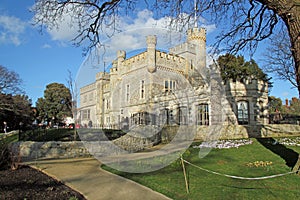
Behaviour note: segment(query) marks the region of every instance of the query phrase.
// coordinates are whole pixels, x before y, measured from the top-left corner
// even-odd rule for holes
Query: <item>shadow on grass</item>
[[[283,145],[278,143],[275,139],[271,138],[257,138],[257,141],[263,145],[265,147],[274,153],[278,155],[285,160],[287,166],[291,168],[292,168],[295,166],[299,156],[299,153],[298,153],[293,150],[288,148]]]

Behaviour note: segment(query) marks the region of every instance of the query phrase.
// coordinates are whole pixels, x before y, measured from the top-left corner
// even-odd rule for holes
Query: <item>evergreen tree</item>
[[[265,81],[269,83],[269,88],[271,85],[270,78],[260,69],[256,62],[252,59],[251,60],[246,62],[243,56],[236,56],[229,54],[225,54],[227,55],[220,56],[217,60],[221,70],[221,75],[223,80],[226,81],[230,79],[234,81],[239,80],[241,80],[245,78],[252,78]]]
[[[50,121],[57,122],[62,121],[65,117],[73,115],[72,114],[72,99],[70,91],[64,84],[56,83],[52,83],[47,85],[45,90],[44,93],[44,98],[39,98],[37,102],[37,106],[38,118],[45,121],[50,122]]]

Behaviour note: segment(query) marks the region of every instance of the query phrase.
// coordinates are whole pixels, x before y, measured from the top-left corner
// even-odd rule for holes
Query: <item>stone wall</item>
[[[27,141],[25,142],[19,142],[13,143],[11,147],[11,151],[13,152],[14,156],[20,156],[23,162],[24,161],[31,161],[37,159],[47,159],[62,158],[85,157],[90,157],[90,154],[83,144],[82,142],[63,142],[57,141],[43,142],[39,142]]]
[[[114,144],[129,152],[135,152],[143,150],[143,149],[151,147],[161,142],[161,134],[157,129],[155,126],[138,126],[137,130],[131,130],[130,132],[123,136],[113,141]]]
[[[169,126],[164,128],[159,132],[153,129],[141,131],[140,133],[132,131],[121,137],[113,141],[103,141],[71,142],[49,141],[51,142],[34,142],[30,141],[13,143],[11,149],[15,156],[20,156],[23,161],[31,161],[37,159],[44,159],[65,158],[97,156],[98,157],[109,155],[117,155],[125,151],[130,152],[136,152],[154,146],[160,142],[165,143],[169,143],[176,135],[179,129],[179,126]],[[220,127],[206,126],[201,126],[197,127],[197,132],[194,140],[203,140],[236,139],[255,137],[277,137],[300,136],[300,125],[280,124],[270,124],[272,125],[254,126],[229,125]],[[187,135],[192,129],[187,127]]]
[[[289,124],[270,124],[262,126],[261,133],[261,137],[275,137],[292,136],[300,136],[300,127],[299,125]]]
[[[83,157],[87,157],[94,156],[98,157],[110,155],[115,155],[128,152],[135,152],[140,151],[146,148],[152,147],[160,142],[160,133],[151,133],[151,130],[146,130],[141,129],[141,133],[133,131],[119,138],[112,141],[105,140],[101,141],[94,140],[90,141],[63,142],[59,141],[39,142],[28,141],[24,142],[17,142],[12,144],[11,150],[15,156],[20,156],[23,161],[31,161],[37,159],[49,159],[64,158]],[[140,135],[144,133],[147,135]]]
[[[209,140],[230,139],[254,138],[265,137],[281,137],[296,136],[300,136],[300,125],[282,124],[271,124],[269,125],[253,126],[237,125],[211,126],[198,126],[197,131],[195,136],[195,140]],[[167,143],[171,141],[176,135],[178,130],[178,126],[169,126],[164,128],[161,135],[163,143]]]
[[[300,134],[300,126],[298,125],[284,124],[270,124],[266,125],[253,126],[239,125],[225,125],[215,129],[211,126],[207,126],[199,127],[198,126],[196,138],[194,139],[201,140],[208,140],[210,135],[212,137],[210,138],[223,139],[236,139],[249,138],[272,137],[278,137],[299,136]]]

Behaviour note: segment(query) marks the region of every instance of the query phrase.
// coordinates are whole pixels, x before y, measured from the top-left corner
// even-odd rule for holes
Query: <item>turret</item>
[[[200,28],[194,27],[196,28],[189,29],[188,32],[187,41],[192,44],[195,45],[196,55],[194,62],[195,62],[195,67],[198,71],[202,72],[203,70],[206,66],[206,32],[205,28]]]
[[[121,67],[122,63],[125,59],[126,55],[126,52],[122,50],[118,50],[117,53],[117,64],[118,62],[117,66],[120,67]]]
[[[156,71],[156,49],[157,39],[155,35],[150,35],[152,36],[147,36],[147,60],[148,70],[151,74],[152,73]]]

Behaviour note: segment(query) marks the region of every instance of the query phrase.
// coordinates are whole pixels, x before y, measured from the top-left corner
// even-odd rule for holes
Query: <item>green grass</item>
[[[1,133],[0,136],[0,141],[1,139],[0,145],[1,143],[3,144],[7,144],[18,141],[18,133],[7,135],[5,135]]]
[[[294,174],[263,180],[242,180],[230,178],[209,173],[187,164],[185,164],[188,180],[190,194],[186,193],[185,183],[182,169],[179,160],[169,166],[157,171],[149,173],[136,174],[117,171],[104,166],[105,169],[117,174],[133,180],[154,190],[164,194],[173,199],[183,200],[184,199],[196,200],[201,199],[257,199],[298,199],[300,195],[300,176]],[[253,138],[253,144],[242,146],[238,148],[224,149],[213,149],[205,158],[198,158],[199,149],[190,147],[188,151],[190,153],[184,155],[185,159],[194,164],[203,168],[220,173],[244,177],[259,177],[290,172],[291,168],[287,166],[285,159],[290,159],[289,155],[279,155],[273,152],[281,151],[297,155],[300,151],[300,147],[281,146],[267,147]],[[272,161],[271,165],[263,167],[250,167],[246,164],[254,161]]]

